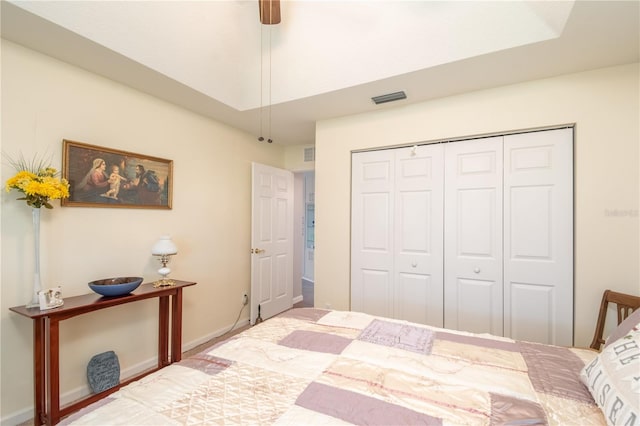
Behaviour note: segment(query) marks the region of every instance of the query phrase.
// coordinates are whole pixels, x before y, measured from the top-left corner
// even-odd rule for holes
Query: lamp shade
[[[176,245],[172,241],[170,236],[162,236],[154,245],[151,251],[153,255],[173,255],[177,254],[177,249]]]

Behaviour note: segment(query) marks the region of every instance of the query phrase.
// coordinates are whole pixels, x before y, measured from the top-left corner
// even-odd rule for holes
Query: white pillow
[[[628,316],[624,321],[620,323],[614,331],[607,337],[605,342],[604,347],[606,347],[622,337],[628,335],[631,330],[640,323],[640,309],[637,309]]]
[[[601,409],[609,425],[640,425],[640,324],[636,324],[626,335],[611,343],[589,364],[581,370],[581,379],[588,388],[596,403]]]

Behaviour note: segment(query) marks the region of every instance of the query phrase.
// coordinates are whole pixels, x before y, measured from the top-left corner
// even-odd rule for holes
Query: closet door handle
[[[479,273],[481,272],[480,268],[475,267],[477,268],[474,269],[474,273],[478,274]]]

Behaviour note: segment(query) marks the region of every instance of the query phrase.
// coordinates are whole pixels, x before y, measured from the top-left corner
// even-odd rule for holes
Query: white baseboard
[[[10,426],[15,426],[28,421],[29,420],[33,419],[33,408],[26,408],[10,415],[0,419],[0,424]]]
[[[239,320],[237,324],[230,330],[231,325],[224,327],[197,339],[182,345],[182,352],[190,350],[194,348],[215,338],[220,337],[224,333],[232,331],[243,327],[249,325],[249,318],[247,317]]]
[[[298,303],[303,301],[303,296],[301,295],[299,296],[294,297],[292,301],[294,305]]]
[[[231,324],[228,325],[195,340],[182,344],[182,353],[189,350],[220,336],[227,331],[232,331],[245,326],[249,324],[249,317],[238,320],[240,321],[230,330]],[[125,381],[127,379],[157,366],[158,363],[157,356],[120,371],[121,381]],[[33,418],[33,407],[28,407],[11,414],[1,419],[0,420],[0,425],[13,426],[18,425],[27,421]],[[64,406],[92,394],[88,384],[71,390],[60,395],[60,405]]]

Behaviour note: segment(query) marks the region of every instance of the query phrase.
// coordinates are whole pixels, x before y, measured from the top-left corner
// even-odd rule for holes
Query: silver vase
[[[34,235],[34,244],[35,256],[34,275],[33,288],[31,301],[25,306],[28,308],[35,307],[39,307],[39,297],[38,293],[42,290],[40,274],[40,208],[32,208],[32,216]]]

